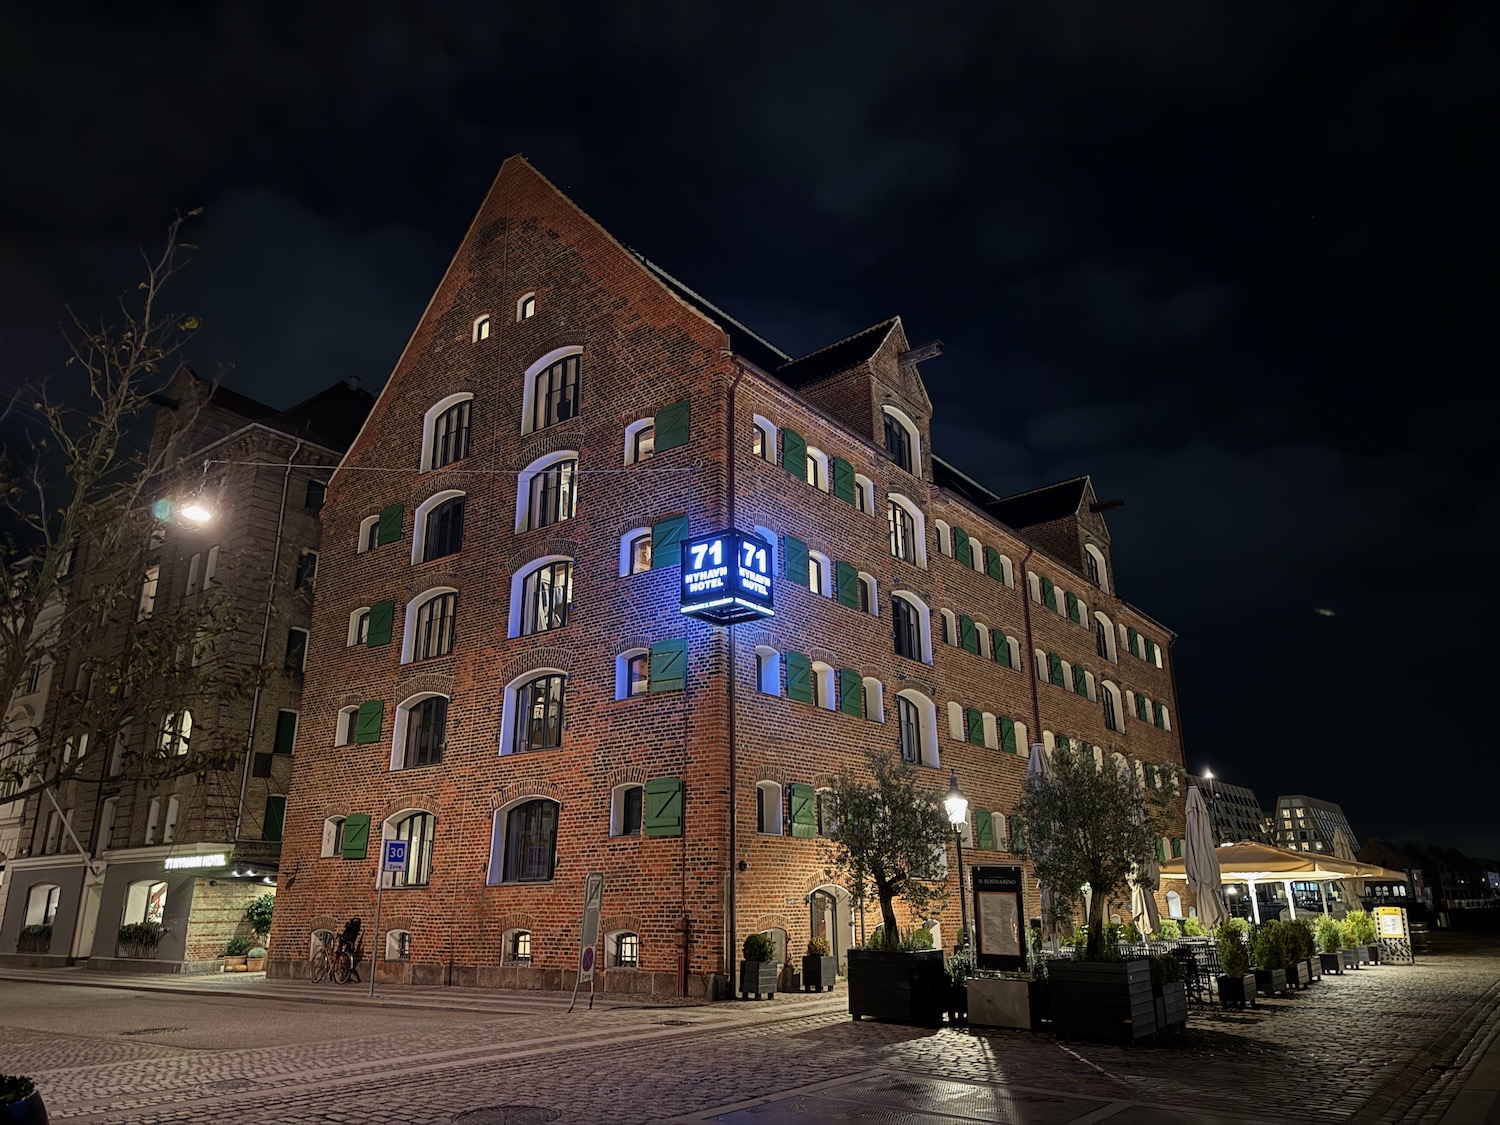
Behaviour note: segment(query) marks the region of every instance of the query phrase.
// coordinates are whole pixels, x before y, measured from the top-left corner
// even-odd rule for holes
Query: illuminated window
[[[915,451],[916,443],[915,429],[910,420],[905,415],[891,407],[884,407],[884,442],[887,453],[899,467],[908,472],[913,472],[916,461]]]
[[[609,958],[606,967],[620,969],[637,969],[639,964],[639,936],[631,931],[610,935],[606,947]]]
[[[532,932],[524,929],[511,930],[506,936],[504,943],[504,959],[506,963],[523,964],[530,964],[532,960]]]
[[[189,749],[193,726],[193,716],[191,711],[186,709],[179,712],[171,713],[164,718],[161,729],[159,746],[162,757],[169,757],[185,755]]]
[[[124,913],[122,919],[122,924],[154,923],[160,925],[164,919],[168,884],[164,881],[143,880],[128,884]]]
[[[153,564],[146,569],[141,588],[138,606],[137,620],[147,620],[153,615],[160,570],[159,564]]]
[[[575,353],[558,360],[535,375],[533,382],[533,399],[530,431],[534,432],[575,417],[578,411],[580,356]]]
[[[517,303],[517,321],[520,322],[531,318],[536,313],[536,297],[534,293],[529,293],[520,297]]]
[[[577,460],[570,459],[552,464],[535,472],[528,481],[529,498],[526,528],[532,529],[553,525],[571,519],[576,513],[576,494]]]
[[[757,833],[769,835],[782,835],[781,786],[773,781],[762,781],[757,784],[756,807]]]
[[[650,529],[637,529],[627,534],[622,546],[621,569],[621,576],[650,572],[652,566],[652,534]]]
[[[553,630],[566,625],[571,601],[571,573],[572,565],[570,561],[556,561],[535,568],[523,577],[521,589],[521,616],[519,634],[526,635]]]
[[[761,645],[755,649],[757,685],[759,691],[766,694],[779,696],[781,692],[781,665],[780,654],[769,646]]]
[[[491,318],[487,313],[475,319],[472,326],[471,337],[472,342],[480,342],[488,339],[491,331]]]
[[[891,554],[895,557],[910,562],[916,562],[915,525],[912,516],[904,506],[891,500],[888,510],[889,533]]]
[[[653,420],[631,426],[627,432],[626,464],[631,465],[650,459],[654,454],[655,429]]]
[[[564,707],[566,676],[559,674],[545,674],[520,685],[515,691],[515,709],[512,746],[515,753],[560,747],[564,723]]]
[[[467,457],[469,450],[472,395],[462,394],[444,399],[429,410],[424,437],[427,448],[422,464],[425,469],[441,468]]]
[[[643,652],[630,657],[627,662],[627,674],[628,694],[632,696],[646,694],[649,689],[649,672],[650,664],[649,653]]]
[[[385,887],[424,886],[430,882],[432,852],[436,819],[432,814],[422,811],[411,811],[405,815],[400,814],[385,823],[383,838],[406,841],[408,845],[407,866],[405,870],[385,873]]]
[[[42,925],[51,926],[54,922],[60,900],[60,887],[52,884],[39,884],[31,887],[28,893],[24,925]]]
[[[767,419],[759,415],[754,415],[752,449],[754,455],[772,463],[777,462],[777,427]]]

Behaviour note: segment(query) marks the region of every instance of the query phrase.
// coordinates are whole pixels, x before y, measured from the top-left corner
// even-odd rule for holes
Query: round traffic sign
[[[582,971],[586,973],[591,971],[594,965],[595,953],[593,946],[584,948],[581,955],[581,965]]]

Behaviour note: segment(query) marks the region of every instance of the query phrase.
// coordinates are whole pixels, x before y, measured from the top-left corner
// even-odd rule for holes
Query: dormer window
[[[914,472],[915,456],[914,458],[915,439],[912,429],[906,420],[897,416],[891,408],[885,408],[883,415],[884,425],[884,442],[887,453],[896,464],[907,472]]]

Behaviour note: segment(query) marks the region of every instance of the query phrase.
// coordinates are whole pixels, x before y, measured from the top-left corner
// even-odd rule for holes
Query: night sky
[[[947,354],[925,365],[937,453],[1003,494],[1090,472],[1101,497],[1127,501],[1110,515],[1119,591],[1175,632],[1180,724],[1191,768],[1254,787],[1268,811],[1282,792],[1342,802],[1357,835],[1434,842],[1500,856],[1492,602],[1500,512],[1488,457],[1500,412],[1494,376],[1500,181],[1500,7],[1493,3],[906,3],[705,4],[260,4],[238,3],[4,5],[0,29],[0,385],[60,371],[63,303],[95,316],[140,277],[134,248],[158,242],[175,209],[205,208],[190,235],[202,247],[171,303],[205,320],[190,357],[199,373],[282,407],[349,375],[373,390],[383,383],[503,158],[520,151],[609,230],[792,354],[801,354],[899,312],[914,343],[941,337]]]

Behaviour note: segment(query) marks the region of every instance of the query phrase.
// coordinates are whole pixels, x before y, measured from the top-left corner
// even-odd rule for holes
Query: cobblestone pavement
[[[357,995],[263,981],[202,982],[181,993],[86,987],[15,971],[0,982],[0,1066],[36,1076],[55,1122],[462,1122],[466,1125],[584,1122],[955,1121],[1078,1122],[1437,1121],[1455,1110],[1463,1079],[1500,1035],[1500,949],[1448,952],[1411,967],[1383,966],[1352,972],[1243,1014],[1193,1011],[1189,1029],[1170,1046],[1129,1048],[1059,1041],[1050,1034],[915,1028],[848,1019],[842,994],[703,1006],[605,1002],[567,1014],[565,996],[384,989],[373,1005]]]

